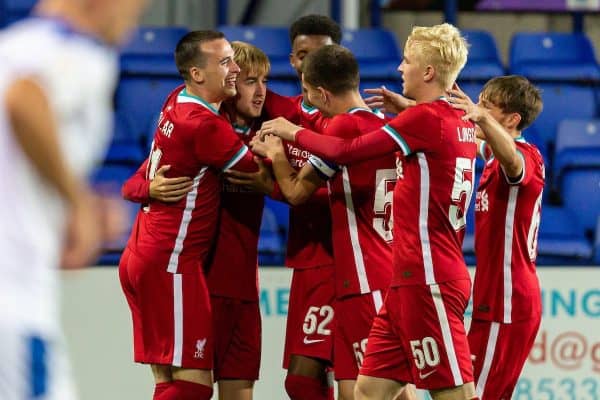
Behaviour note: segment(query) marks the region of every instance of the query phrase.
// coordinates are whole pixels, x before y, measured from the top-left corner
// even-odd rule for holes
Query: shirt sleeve
[[[123,184],[121,190],[123,198],[130,201],[138,203],[148,203],[150,199],[149,191],[150,181],[146,179],[146,173],[148,162],[148,160],[145,160],[135,173],[126,181]]]
[[[516,150],[519,157],[521,157],[523,164],[523,168],[519,177],[509,177],[506,173],[502,167],[501,169],[506,181],[510,185],[527,185],[529,181],[530,181],[534,174],[536,161],[532,151],[518,145]]]
[[[297,100],[294,98],[283,96],[269,90],[267,90],[264,106],[265,114],[271,119],[278,117],[283,117],[296,124],[300,123],[301,115],[298,105]]]
[[[306,129],[302,129],[296,133],[296,141],[300,147],[324,159],[341,165],[364,161],[385,155],[396,151],[398,146],[395,141],[391,138],[381,129],[376,130],[370,133],[354,138],[341,138],[332,136],[322,135]]]
[[[234,169],[249,172],[257,171],[257,165],[253,160],[252,154],[248,148],[236,134],[230,124],[224,120],[213,118],[215,119],[204,120],[198,127],[198,134],[193,135],[193,143],[195,155],[200,161],[218,169],[222,171],[229,169]]]
[[[392,138],[405,156],[415,153],[428,150],[438,145],[441,141],[441,119],[425,104],[409,108],[401,113],[381,129]]]

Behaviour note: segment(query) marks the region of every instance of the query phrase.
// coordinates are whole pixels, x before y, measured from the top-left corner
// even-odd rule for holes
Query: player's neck
[[[356,108],[364,108],[369,109],[358,91],[351,91],[344,94],[336,96],[334,101],[332,105],[332,110],[334,115],[340,114],[348,112],[348,110]]]
[[[507,130],[507,131],[511,136],[514,140],[515,139],[522,137],[522,131],[516,130]]]
[[[206,90],[202,87],[191,82],[186,82],[185,84],[186,88],[186,92],[190,95],[198,97],[215,108],[217,110],[219,110],[223,100],[218,98]]]
[[[414,98],[417,104],[424,103],[428,103],[436,101],[442,98],[446,97],[446,91],[434,83],[430,83],[432,84],[425,85],[415,94]]]

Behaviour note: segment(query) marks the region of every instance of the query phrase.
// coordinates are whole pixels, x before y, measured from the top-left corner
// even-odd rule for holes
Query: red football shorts
[[[261,353],[261,320],[259,303],[255,301],[248,301],[211,295],[213,321],[215,344],[214,375],[215,382],[222,379],[257,380],[259,376]]]
[[[468,338],[473,358],[474,371],[476,386],[476,392],[481,399],[510,400],[521,372],[533,345],[541,322],[541,314],[536,317],[526,320],[507,324],[481,320],[473,320],[468,334]]]
[[[359,374],[415,384],[419,388],[434,390],[454,387],[473,381],[473,371],[468,342],[464,326],[463,315],[468,303],[471,285],[470,280],[459,280],[433,285],[403,286],[390,288],[381,311],[375,319],[368,340],[367,351]]]
[[[132,314],[134,343],[134,360],[140,363],[161,364],[194,369],[213,369],[213,351],[212,320],[210,302],[200,262],[196,268],[188,267],[182,269],[189,272],[178,274],[167,272],[166,265],[156,265],[134,253],[130,249],[126,249],[121,258],[119,266],[119,275],[122,287]]]
[[[374,319],[383,304],[383,299],[386,295],[378,290],[371,293],[347,297],[336,300],[334,307],[336,318],[334,341],[334,374],[336,380],[344,380],[344,379],[355,380],[359,374],[359,369],[362,364],[369,334]]]
[[[333,265],[304,269],[294,269],[289,298],[283,366],[288,368],[291,355],[299,355],[319,359],[331,363],[333,354],[333,338],[334,312],[333,305],[335,294],[334,271]]]

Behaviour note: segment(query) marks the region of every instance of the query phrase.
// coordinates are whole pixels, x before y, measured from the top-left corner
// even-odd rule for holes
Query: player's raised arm
[[[485,106],[485,101],[481,104],[474,104],[469,97],[456,86],[449,92],[450,96],[449,101],[455,108],[465,111],[465,115],[462,119],[469,119],[478,125],[484,136],[486,143],[500,163],[507,176],[511,178],[516,178],[520,177],[523,171],[523,158],[518,154],[514,139],[504,128],[491,114]],[[521,118],[518,114],[514,112],[514,118]]]
[[[378,130],[356,138],[350,139],[329,136],[325,136],[307,129],[302,128],[290,123],[284,119],[278,118],[273,120],[264,122],[261,131],[261,136],[272,134],[280,137],[285,140],[294,141],[306,150],[318,156],[334,162],[338,164],[345,164],[363,161],[377,157],[398,150],[396,143],[385,132]]]

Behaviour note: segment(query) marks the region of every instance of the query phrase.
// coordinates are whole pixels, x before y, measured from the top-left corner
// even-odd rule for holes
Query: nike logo
[[[309,339],[305,336],[303,341],[305,345],[306,344],[312,344],[325,341],[325,339]]]
[[[419,378],[421,379],[425,379],[431,375],[435,372],[437,371],[435,369],[427,373],[423,374],[422,375],[419,371]]]

